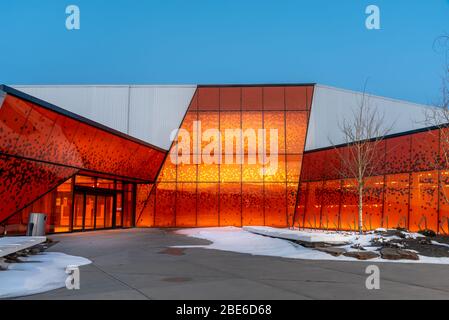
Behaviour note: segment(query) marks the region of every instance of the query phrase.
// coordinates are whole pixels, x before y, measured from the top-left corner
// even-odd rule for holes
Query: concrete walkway
[[[51,251],[83,256],[93,261],[92,265],[81,268],[81,290],[75,291],[61,289],[23,299],[211,299],[449,299],[449,267],[436,265],[379,264],[381,272],[381,290],[370,291],[365,288],[366,277],[365,270],[367,263],[306,261],[257,256],[201,249],[172,250],[167,247],[178,245],[200,245],[208,242],[174,234],[171,230],[149,229],[135,229],[52,236],[50,238],[61,241]]]

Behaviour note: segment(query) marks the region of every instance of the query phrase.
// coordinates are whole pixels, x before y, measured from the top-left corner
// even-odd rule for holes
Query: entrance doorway
[[[117,215],[117,199],[115,193],[101,192],[76,191],[74,197],[73,231],[83,231],[108,229],[122,226],[121,218],[121,214]]]
[[[73,195],[71,223],[71,231],[74,232],[134,227],[134,223],[136,206],[136,184],[122,181],[96,177],[77,175],[73,182]]]

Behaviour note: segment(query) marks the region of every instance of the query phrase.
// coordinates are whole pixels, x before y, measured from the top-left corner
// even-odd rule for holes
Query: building
[[[299,227],[350,230],[356,229],[357,199],[354,181],[340,178],[335,168],[339,166],[334,145],[342,144],[344,140],[338,126],[339,121],[350,115],[358,100],[366,96],[385,114],[393,129],[390,136],[386,137],[379,151],[379,166],[368,182],[365,210],[365,228],[392,227],[406,227],[415,230],[426,228],[445,233],[449,231],[449,206],[444,199],[445,188],[449,188],[449,173],[440,158],[440,137],[438,128],[426,128],[422,122],[426,106],[313,84],[294,85],[139,86],[29,86],[1,87],[0,128],[0,221],[10,233],[24,233],[29,212],[42,212],[48,214],[48,232],[66,232],[128,227],[195,227],[261,225],[283,227],[295,225]]]

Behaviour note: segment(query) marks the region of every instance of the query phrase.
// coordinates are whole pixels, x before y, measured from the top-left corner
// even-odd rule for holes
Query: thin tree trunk
[[[358,215],[359,233],[362,234],[363,232],[363,185],[361,184],[359,184],[359,200],[358,211]]]

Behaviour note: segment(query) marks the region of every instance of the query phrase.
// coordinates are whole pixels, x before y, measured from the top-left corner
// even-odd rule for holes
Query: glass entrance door
[[[84,226],[84,230],[91,230],[95,228],[95,223],[94,225],[95,219],[95,208],[96,196],[95,195],[85,194],[86,200]]]
[[[105,199],[105,228],[110,228],[114,227],[113,223],[114,205],[114,197],[112,196],[106,196]]]
[[[94,194],[86,192],[78,192],[75,193],[73,223],[73,231],[101,230],[115,227],[114,224],[115,202],[115,196],[112,194]],[[120,222],[117,226],[121,226]]]
[[[113,204],[114,200],[113,196],[107,195],[103,196],[98,195],[96,198],[96,203],[95,222],[96,220],[95,228],[98,229],[113,228]]]
[[[85,198],[83,193],[75,193],[74,200],[73,221],[73,228],[71,228],[75,231],[80,231],[84,229],[84,218]]]
[[[97,196],[96,213],[96,227],[97,229],[101,229],[105,228],[105,198],[107,197],[103,196]]]

